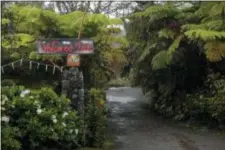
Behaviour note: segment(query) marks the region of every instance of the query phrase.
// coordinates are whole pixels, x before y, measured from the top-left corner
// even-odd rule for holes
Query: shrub
[[[88,96],[88,100],[86,104],[85,117],[85,123],[87,126],[86,132],[86,136],[87,146],[92,147],[102,147],[105,139],[106,130],[107,120],[106,112],[105,107],[105,95],[102,91],[98,89],[93,88],[89,90]]]
[[[3,81],[2,79],[1,85],[4,86],[14,86],[15,84],[15,82],[13,80],[9,79],[4,79]]]
[[[70,104],[70,100],[62,96],[60,98],[51,88],[43,88],[39,90],[28,90],[21,86],[16,86],[12,87],[2,87],[2,101],[1,105],[2,115],[2,148],[7,150],[8,149],[43,149],[52,147],[62,149],[70,149],[79,147],[79,140],[81,136],[81,133],[79,133],[80,126],[80,119],[77,114],[77,112],[71,109]]]

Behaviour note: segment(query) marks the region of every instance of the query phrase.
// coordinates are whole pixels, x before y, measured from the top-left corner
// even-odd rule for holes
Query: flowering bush
[[[79,139],[81,138],[81,134],[78,130],[81,128],[80,119],[77,114],[77,112],[71,109],[70,104],[70,100],[62,96],[60,98],[51,88],[43,88],[39,90],[30,90],[26,89],[22,86],[16,86],[12,87],[2,87],[2,100],[1,105],[2,117],[1,121],[2,125],[2,148],[8,150],[6,149],[11,149],[15,150],[20,149],[42,149],[49,148],[70,149],[79,147]]]

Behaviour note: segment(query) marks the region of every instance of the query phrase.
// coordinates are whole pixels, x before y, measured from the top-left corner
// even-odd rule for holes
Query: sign
[[[45,39],[37,41],[37,45],[38,53],[43,54],[89,54],[94,53],[94,47],[93,40],[89,39]]]
[[[80,66],[80,56],[76,54],[71,54],[67,56],[67,66],[73,67],[77,67]]]

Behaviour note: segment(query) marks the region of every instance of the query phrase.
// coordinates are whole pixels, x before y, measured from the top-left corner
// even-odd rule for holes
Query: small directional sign
[[[72,67],[79,67],[80,65],[80,56],[76,54],[69,54],[67,57],[67,66]]]

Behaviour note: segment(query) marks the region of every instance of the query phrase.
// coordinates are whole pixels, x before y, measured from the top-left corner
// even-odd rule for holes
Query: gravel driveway
[[[177,124],[172,123],[164,120],[151,114],[145,106],[145,99],[140,89],[138,88],[122,87],[124,88],[110,88],[107,92],[107,105],[110,111],[109,124],[109,134],[116,139],[115,140],[116,150],[225,150],[225,137],[223,136],[221,137],[209,131],[195,131],[191,129],[183,127]]]

